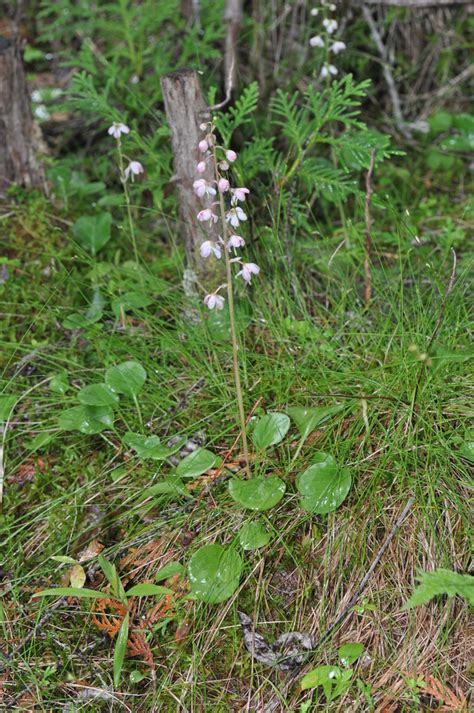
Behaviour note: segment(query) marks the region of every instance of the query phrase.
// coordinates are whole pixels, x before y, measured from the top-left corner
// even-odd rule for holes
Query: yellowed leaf
[[[83,567],[79,564],[75,564],[69,572],[69,576],[70,586],[76,588],[81,588],[84,586],[86,579],[86,574]]]

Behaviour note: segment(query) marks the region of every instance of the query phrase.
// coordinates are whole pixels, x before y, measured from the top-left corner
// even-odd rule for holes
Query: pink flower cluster
[[[125,182],[130,178],[133,183],[135,177],[143,173],[144,173],[144,166],[138,161],[130,160],[127,166],[123,171],[123,181]],[[129,134],[130,130],[128,126],[120,122],[115,122],[108,128],[108,134],[116,139],[120,147],[122,133],[124,135]]]
[[[213,169],[214,178],[210,180],[200,177],[193,182],[194,191],[199,198],[208,199],[218,196],[219,200],[214,201],[197,213],[197,220],[212,225],[219,221],[219,208],[222,204],[224,213],[222,229],[223,235],[219,235],[217,240],[205,240],[200,247],[200,253],[203,258],[213,256],[219,260],[225,252],[230,263],[239,265],[240,269],[236,274],[247,284],[251,283],[252,276],[260,273],[260,268],[255,263],[245,262],[239,257],[230,258],[230,254],[245,246],[245,239],[236,233],[242,223],[247,222],[247,215],[239,204],[245,202],[250,189],[243,187],[232,187],[229,179],[226,175],[230,167],[237,159],[237,154],[232,150],[223,148],[216,143],[213,123],[200,124],[200,129],[205,133],[205,137],[199,141],[198,148],[201,157],[196,167],[197,174],[204,174],[209,166]],[[204,303],[209,309],[223,310],[225,303],[225,298],[217,293],[224,288],[232,289],[230,285],[221,285],[216,291],[205,296]]]

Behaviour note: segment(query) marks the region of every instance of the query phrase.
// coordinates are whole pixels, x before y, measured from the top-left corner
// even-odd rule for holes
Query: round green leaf
[[[83,247],[88,250],[94,255],[108,242],[111,236],[112,215],[107,212],[103,212],[97,215],[87,216],[80,217],[75,223],[73,227],[73,234],[76,241]]]
[[[84,387],[78,392],[77,397],[82,404],[90,406],[112,406],[119,402],[119,398],[115,392],[105,383],[101,383],[97,384],[92,384]]]
[[[266,545],[270,541],[270,536],[261,523],[254,522],[256,523],[249,522],[243,526],[239,532],[239,542],[244,550],[253,550],[258,549]]]
[[[351,477],[348,468],[338,469],[331,456],[324,454],[318,455],[325,456],[325,460],[321,460],[311,466],[297,477],[296,483],[298,490],[302,495],[301,505],[308,513],[324,514],[334,511],[345,499],[351,487]]]
[[[253,510],[261,511],[269,509],[275,506],[282,498],[285,492],[286,486],[284,482],[276,476],[264,477],[253,478],[249,480],[240,480],[235,478],[230,480],[228,488],[230,495],[234,501],[247,508]]]
[[[287,413],[294,421],[302,437],[306,437],[319,425],[320,425],[326,421],[333,415],[341,410],[344,406],[338,405],[334,406],[321,408],[315,408],[293,407],[287,409]]]
[[[474,463],[474,440],[466,440],[460,445],[459,452],[462,457]]]
[[[145,370],[137,361],[127,361],[118,365],[108,368],[105,375],[105,379],[106,383],[113,391],[130,396],[136,396],[143,388],[147,375]]]
[[[219,603],[228,599],[238,587],[242,568],[242,560],[235,550],[225,548],[218,544],[210,544],[202,547],[192,557],[188,566],[188,572],[192,595],[197,599],[209,603]]]
[[[338,650],[339,659],[344,666],[349,666],[353,664],[364,652],[365,648],[363,644],[356,642],[352,643],[347,643],[341,646]]]
[[[113,426],[113,410],[109,407],[98,407],[82,405],[67,410],[62,413],[58,420],[60,428],[67,431],[77,430],[86,435],[93,435]]]
[[[123,442],[132,449],[136,451],[138,457],[142,459],[165,460],[170,454],[173,451],[161,444],[159,437],[155,435],[147,436],[138,433],[128,432],[123,436]]]
[[[114,314],[118,317],[120,317],[122,310],[126,312],[131,310],[144,308],[150,305],[153,301],[152,297],[141,292],[127,292],[120,297],[113,300],[111,304]]]
[[[188,455],[178,464],[176,471],[178,476],[181,477],[194,478],[206,472],[210,469],[214,467],[220,462],[220,458],[215,454],[208,450],[203,448],[199,448]]]
[[[265,448],[277,444],[284,438],[290,427],[290,419],[286,414],[273,412],[275,413],[269,413],[259,419],[252,432],[252,440],[257,448]]]

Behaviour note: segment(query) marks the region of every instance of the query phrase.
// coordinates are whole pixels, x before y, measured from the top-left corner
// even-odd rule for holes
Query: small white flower
[[[311,47],[320,48],[324,48],[325,44],[323,39],[321,36],[317,35],[318,36],[311,37],[309,41],[309,43]]]
[[[205,295],[204,303],[210,310],[214,309],[221,310],[224,308],[225,301],[224,297],[221,296],[215,293]]]
[[[242,278],[247,284],[251,284],[251,280],[252,274],[257,274],[260,272],[260,268],[254,263],[242,263],[242,269],[238,272],[236,276],[242,276]]]
[[[121,134],[128,134],[130,130],[129,127],[122,123],[118,122],[114,122],[108,130],[108,134],[112,136],[116,139],[120,138]]]
[[[332,52],[336,55],[338,54],[346,49],[346,45],[344,42],[340,41],[335,41],[330,47],[330,51]]]
[[[227,246],[229,250],[238,248],[246,246],[245,245],[245,240],[240,236],[236,235],[232,235],[229,239],[227,245]]]
[[[321,70],[320,75],[322,79],[326,78],[331,75],[335,77],[338,73],[337,69],[334,65],[330,64],[324,64]]]
[[[202,243],[200,247],[200,253],[203,258],[208,258],[212,253],[218,259],[220,259],[222,254],[221,250],[221,246],[215,243],[214,241],[209,240]]]
[[[229,165],[226,161],[222,161],[218,163],[218,168],[223,171],[227,171],[229,169]]]
[[[310,13],[313,17],[317,16],[319,13],[319,9],[317,8],[313,8]]]
[[[226,214],[226,222],[229,223],[232,227],[237,228],[240,223],[247,220],[247,216],[239,206],[237,206],[229,210]]]
[[[336,9],[336,5],[334,3],[330,3],[329,6],[328,5],[330,11],[335,11]]]
[[[208,127],[208,123],[201,123],[199,126],[200,130],[202,131],[206,131]]]
[[[245,187],[237,187],[231,191],[233,196],[233,202],[238,201],[244,202],[246,199],[246,194],[250,193],[249,189]]]
[[[130,161],[128,166],[126,167],[124,172],[126,181],[131,176],[132,183],[135,175],[136,176],[141,174],[145,171],[141,163],[137,161]]]
[[[237,159],[237,153],[232,150],[226,150],[225,153],[225,155],[228,161],[232,163],[233,162]]]
[[[213,211],[209,208],[208,208],[201,211],[197,214],[197,219],[201,222],[211,221],[212,222],[217,222],[218,218],[218,216],[212,212]]]
[[[206,170],[206,163],[205,161],[201,161],[197,164],[196,169],[197,173],[204,173]]]
[[[325,18],[322,23],[328,33],[328,34],[332,34],[336,31],[338,27],[338,23],[335,19],[331,19]]]
[[[211,183],[204,179],[197,179],[193,184],[194,191],[198,197],[203,197],[206,195],[216,196],[216,192],[215,188],[211,184]]]

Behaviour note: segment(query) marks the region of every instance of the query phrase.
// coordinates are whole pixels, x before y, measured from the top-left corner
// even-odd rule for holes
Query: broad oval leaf
[[[68,409],[59,416],[58,422],[61,429],[68,431],[77,430],[86,435],[93,435],[113,426],[113,410],[109,407],[98,407],[82,405]]]
[[[84,387],[78,392],[77,397],[82,404],[89,406],[113,406],[118,403],[119,399],[118,395],[105,383],[100,383],[96,384],[91,384]]]
[[[329,419],[334,414],[342,410],[343,406],[339,405],[321,408],[315,408],[293,407],[287,409],[287,413],[295,423],[299,431],[302,438],[306,438],[318,425],[320,425]]]
[[[342,665],[346,667],[352,665],[364,652],[365,648],[363,644],[356,642],[348,642],[340,647],[338,650],[338,655]]]
[[[229,493],[234,501],[247,508],[253,510],[261,511],[269,509],[275,506],[282,498],[286,489],[285,483],[279,478],[275,476],[269,477],[259,477],[248,480],[241,480],[234,478],[230,480],[228,488]]]
[[[338,666],[323,665],[314,669],[304,676],[300,682],[300,686],[303,691],[314,687],[322,686],[327,697],[329,699],[331,689],[337,682],[340,679],[342,671]]]
[[[270,536],[261,523],[255,522],[249,522],[244,525],[239,532],[239,541],[243,549],[249,551],[261,548],[269,543]]]
[[[143,388],[147,375],[145,369],[137,361],[127,361],[118,365],[108,368],[105,375],[106,384],[114,391],[129,396],[136,396]]]
[[[107,212],[103,212],[97,215],[85,216],[80,217],[75,223],[73,227],[73,235],[76,241],[84,248],[88,250],[94,255],[109,241],[111,234],[112,215]]]
[[[296,483],[299,492],[304,495],[311,495],[314,491],[314,479],[316,474],[320,474],[329,480],[337,474],[338,470],[338,466],[334,457],[330,454],[323,452],[318,452],[313,455],[313,464],[306,470],[297,476]]]
[[[142,434],[131,432],[127,432],[123,438],[123,442],[132,449],[136,451],[138,457],[142,459],[164,460],[170,455],[171,450],[162,444],[158,436],[154,435],[148,436]]]
[[[202,448],[198,448],[183,459],[177,466],[176,472],[179,477],[194,478],[206,472],[220,463],[221,459],[217,455],[206,449]]]
[[[113,300],[111,304],[114,314],[119,318],[124,310],[126,312],[136,309],[141,309],[150,305],[153,301],[152,297],[141,292],[127,292],[120,297]]]
[[[257,448],[266,448],[281,442],[289,430],[290,424],[290,419],[286,414],[274,412],[267,414],[259,419],[252,432],[252,440]]]
[[[225,548],[218,544],[210,544],[202,547],[193,555],[188,566],[188,573],[191,586],[191,594],[197,599],[209,603],[219,603],[228,599],[235,591],[239,584],[242,568],[242,560],[235,550]]]
[[[69,579],[71,587],[76,588],[82,589],[86,581],[86,574],[84,568],[79,564],[74,564],[69,573]]]
[[[334,511],[345,499],[351,487],[351,476],[348,468],[338,468],[327,457],[326,460],[314,464],[297,477],[296,483],[298,490],[302,495],[301,506],[308,512],[318,514],[324,514]]]

